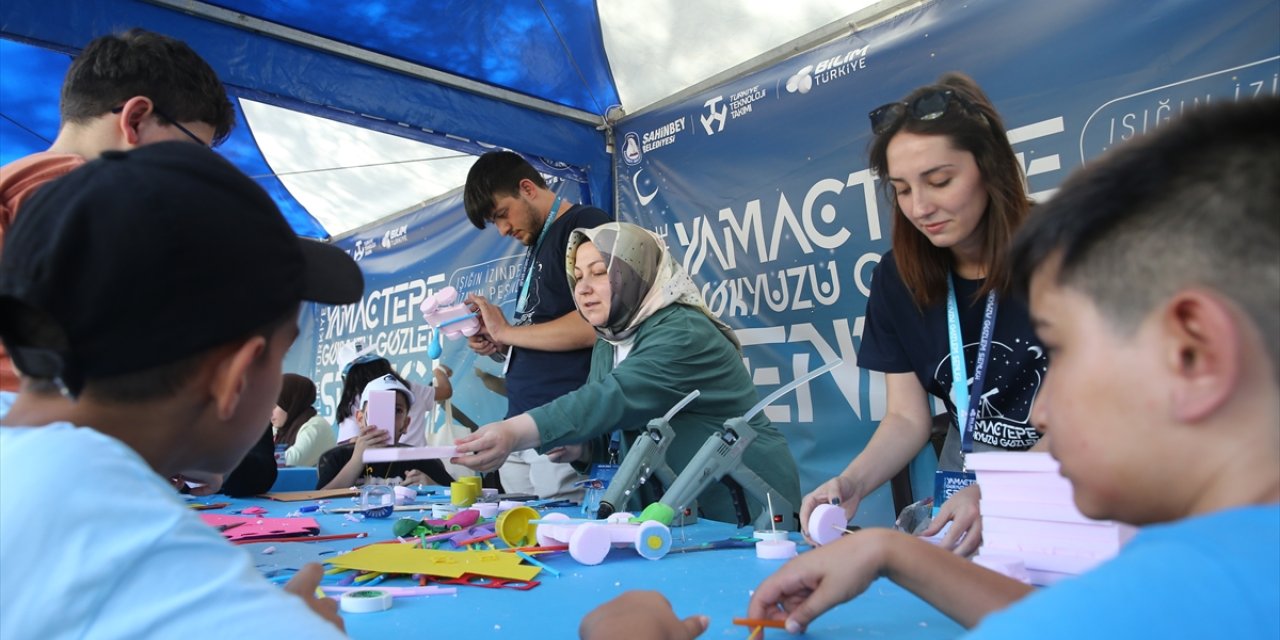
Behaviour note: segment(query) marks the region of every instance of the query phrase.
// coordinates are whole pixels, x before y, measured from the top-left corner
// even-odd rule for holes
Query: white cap
[[[408,399],[408,404],[411,405],[415,402],[415,397],[412,391],[404,384],[392,374],[387,374],[369,382],[365,387],[361,396],[360,407],[367,406],[371,391],[378,390],[394,390],[404,392]]]
[[[358,359],[371,354],[375,351],[376,345],[371,344],[366,346],[362,346],[356,342],[349,342],[339,347],[336,357],[336,363],[343,372]]]

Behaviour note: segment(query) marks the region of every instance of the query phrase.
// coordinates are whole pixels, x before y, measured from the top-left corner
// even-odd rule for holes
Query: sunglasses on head
[[[916,120],[934,120],[946,114],[951,104],[955,103],[967,111],[973,111],[971,105],[963,98],[950,89],[930,90],[909,102],[891,102],[876,108],[868,113],[874,135],[881,135],[897,125],[906,117]]]

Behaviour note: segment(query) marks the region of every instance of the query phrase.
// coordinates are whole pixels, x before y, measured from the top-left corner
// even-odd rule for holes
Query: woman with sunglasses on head
[[[1004,255],[1011,238],[1031,210],[1024,179],[998,113],[972,78],[949,72],[935,84],[915,89],[903,101],[886,104],[869,113],[874,134],[868,159],[894,206],[892,249],[883,256],[873,275],[858,365],[885,374],[887,411],[869,444],[842,472],[806,496],[801,507],[801,527],[818,504],[838,504],[851,519],[862,499],[909,463],[931,437],[930,394],[945,401],[951,420],[939,465],[940,473],[959,478],[965,451],[1027,450],[1040,438],[1028,419],[1047,364],[1024,303],[1005,295],[1009,281]],[[969,556],[982,544],[977,485],[971,485],[951,495],[919,535],[934,536],[950,521],[951,526],[940,545]]]

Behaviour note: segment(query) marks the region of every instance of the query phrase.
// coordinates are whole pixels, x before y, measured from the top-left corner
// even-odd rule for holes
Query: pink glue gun
[[[458,292],[454,286],[448,286],[427,297],[420,306],[424,321],[434,329],[427,354],[433,359],[439,358],[442,352],[441,334],[452,339],[474,336],[479,330],[480,326],[478,318],[465,304],[457,302]]]

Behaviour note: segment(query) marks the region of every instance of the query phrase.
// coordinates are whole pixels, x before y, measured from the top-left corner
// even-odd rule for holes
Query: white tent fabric
[[[475,157],[425,143],[249,100],[240,100],[245,118],[267,163],[298,202],[332,235],[336,237],[460,188]],[[639,3],[623,0],[598,1],[603,37],[624,112],[633,113],[677,94],[705,80],[871,6],[902,4],[898,2],[804,0],[787,4],[782,12],[778,3],[765,0],[696,3],[666,0]]]
[[[464,152],[275,105],[241,96],[239,101],[247,128],[272,173],[317,224],[320,236],[338,237],[461,188],[476,151]],[[634,1],[600,0],[595,2],[608,68],[621,100],[621,113],[634,114],[698,84],[770,52],[775,57],[789,54],[785,46],[830,25],[844,22],[854,13],[872,14],[880,6],[900,5],[902,0],[802,0],[782,5],[765,0],[701,3],[673,0]],[[46,131],[2,103],[6,115],[51,141],[57,124],[46,124]],[[56,82],[50,82],[41,98],[47,111],[56,111]],[[47,145],[37,140],[32,147],[3,150],[4,162]],[[23,12],[23,0],[0,9],[0,19]],[[95,0],[100,9],[109,9],[113,0]],[[25,77],[19,81],[27,92],[31,83]],[[575,38],[577,33],[561,33],[561,37]],[[590,64],[591,60],[575,60],[575,64]],[[484,138],[473,137],[484,149]]]

